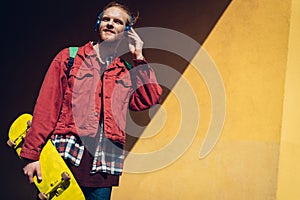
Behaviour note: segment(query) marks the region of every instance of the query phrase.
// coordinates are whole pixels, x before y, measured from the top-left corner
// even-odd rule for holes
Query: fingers
[[[33,173],[30,171],[28,171],[24,170],[24,174],[28,176],[29,183],[33,183]]]
[[[39,161],[34,161],[36,162],[32,162],[26,165],[23,169],[24,174],[29,177],[28,178],[30,183],[34,183],[33,182],[35,174],[40,182],[42,180],[42,176],[41,172],[40,165]]]
[[[132,33],[136,35],[138,35],[134,29],[134,28],[131,27],[129,31],[128,32],[128,33]]]
[[[128,41],[129,45],[129,49],[132,54],[134,54],[135,58],[138,59],[143,59],[142,48],[143,50],[143,42],[139,36],[133,28],[131,28],[127,33]]]
[[[33,183],[33,176],[34,172],[31,171],[26,169],[25,167],[23,170],[25,175],[27,175],[30,183]]]
[[[132,27],[128,32],[128,34],[127,34],[130,39],[134,40],[135,43],[139,43],[137,42],[142,43],[143,43],[143,42],[139,36]]]

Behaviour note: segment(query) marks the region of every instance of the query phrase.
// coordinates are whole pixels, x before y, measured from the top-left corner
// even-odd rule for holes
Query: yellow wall
[[[181,157],[170,165],[164,165],[159,169],[146,173],[126,173],[121,177],[120,187],[114,189],[112,199],[130,200],[135,199],[147,200],[156,199],[172,200],[177,199],[206,199],[239,200],[276,199],[277,178],[281,133],[284,86],[287,57],[290,11],[290,1],[275,0],[233,0],[205,42],[204,47],[215,63],[223,80],[226,94],[226,116],[220,138],[211,152],[205,158],[199,159],[199,152],[209,128],[212,115],[213,106],[210,100],[209,86],[205,82],[205,78],[200,76],[193,65],[189,65],[182,78],[190,82],[190,87],[194,90],[200,114],[200,121],[197,133],[193,141],[189,134],[186,138],[181,136],[182,141],[191,140],[191,144]],[[141,138],[132,149],[132,153],[143,153],[148,154],[154,151],[163,150],[178,134],[179,126],[184,126],[187,131],[191,124],[180,124],[182,111],[180,103],[186,101],[179,98],[182,84],[179,80],[175,90],[168,97]],[[129,155],[126,166],[148,166],[158,162],[162,162],[161,158],[156,158],[137,161],[133,163]],[[176,149],[164,152],[165,159],[175,155]],[[157,130],[157,125],[164,120],[163,126],[155,135],[151,135],[151,130]],[[194,61],[201,58],[200,50]]]
[[[277,200],[296,200],[300,199],[300,192],[299,188],[300,182],[300,136],[299,132],[300,128],[300,108],[299,104],[300,100],[300,61],[299,57],[300,49],[300,41],[299,37],[300,33],[300,1],[296,0],[292,0],[292,10],[290,32],[288,55],[288,59],[286,75],[285,95],[284,102],[284,108],[282,124],[282,132],[279,164],[278,183],[278,187]]]

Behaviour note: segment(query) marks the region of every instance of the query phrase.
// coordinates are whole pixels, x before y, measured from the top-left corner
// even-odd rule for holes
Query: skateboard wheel
[[[71,177],[70,176],[67,172],[63,172],[61,175],[62,179],[66,181],[70,180]]]
[[[48,198],[45,194],[41,192],[41,193],[38,194],[39,199],[42,200],[48,200]]]
[[[30,120],[27,121],[27,126],[30,127],[31,127],[32,121]]]
[[[15,143],[9,139],[8,141],[7,139],[7,145],[10,147],[14,147],[15,145]]]

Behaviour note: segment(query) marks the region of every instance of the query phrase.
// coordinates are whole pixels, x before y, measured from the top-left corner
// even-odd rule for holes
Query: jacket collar
[[[93,47],[94,42],[91,41],[89,42],[88,43],[84,45],[84,48],[83,46],[85,56],[97,56],[96,52]]]

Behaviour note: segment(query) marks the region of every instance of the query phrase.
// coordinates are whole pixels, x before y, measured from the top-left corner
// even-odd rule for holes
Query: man
[[[72,66],[68,69],[70,58],[70,50],[66,48],[59,52],[53,60],[46,74],[34,109],[31,127],[28,132],[20,155],[27,161],[23,171],[29,177],[29,181],[33,183],[33,176],[37,175],[38,179],[43,179],[40,170],[39,155],[44,144],[50,138],[59,152],[67,162],[83,191],[86,199],[110,199],[111,191],[113,186],[118,186],[119,177],[122,173],[123,162],[125,158],[124,149],[125,139],[126,113],[128,108],[135,111],[147,109],[153,105],[159,103],[162,90],[157,82],[153,71],[144,58],[142,50],[144,43],[132,27],[137,18],[133,16],[129,9],[124,5],[113,1],[107,5],[99,15],[95,28],[99,35],[99,40],[95,42],[90,42],[79,48]],[[133,57],[134,67],[118,57],[118,48],[125,40],[128,44],[128,48]]]

